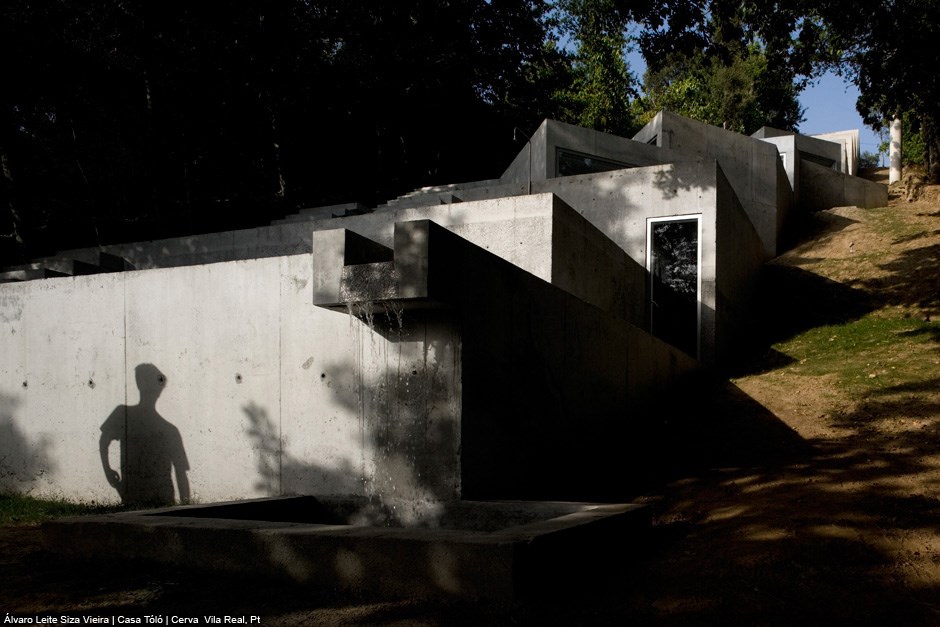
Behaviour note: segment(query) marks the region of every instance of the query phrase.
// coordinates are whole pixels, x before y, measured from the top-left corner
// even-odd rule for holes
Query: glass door
[[[650,273],[650,326],[652,334],[695,357],[699,355],[700,321],[701,257],[700,252],[700,215],[663,218],[650,218],[647,222],[647,267]]]

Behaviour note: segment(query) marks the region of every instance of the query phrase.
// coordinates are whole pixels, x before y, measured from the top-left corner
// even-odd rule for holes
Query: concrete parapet
[[[840,165],[839,169],[842,173],[854,176],[858,175],[858,170],[860,159],[860,150],[859,129],[849,129],[851,130],[838,131],[813,135],[812,137],[827,141],[836,143],[841,146],[841,152]]]
[[[378,306],[412,316],[423,307],[430,311],[450,310],[460,334],[461,494],[475,498],[578,498],[578,493],[600,494],[611,488],[604,478],[617,482],[624,452],[631,449],[629,433],[639,430],[650,417],[640,410],[643,400],[681,382],[683,376],[698,369],[698,362],[638,328],[505,261],[429,220],[396,223],[393,264],[372,264],[368,271],[386,273],[385,281],[380,277],[344,291],[356,302],[370,302],[370,312]],[[579,452],[566,449],[571,431],[578,431]],[[343,311],[348,303],[318,303]],[[564,458],[568,463],[562,470],[556,462]]]
[[[646,142],[617,136],[552,120],[545,120],[533,134],[504,172],[500,180],[504,183],[527,184],[563,176],[558,165],[563,154],[579,155],[608,162],[600,169],[609,170],[664,164],[697,159],[697,155],[689,155],[667,149],[663,150]]]
[[[815,163],[803,161],[800,165],[802,207],[812,210],[826,209],[839,206],[857,206],[863,208],[870,208],[886,206],[888,202],[887,186],[860,178],[833,171]]]
[[[778,188],[782,183],[778,175],[778,154],[776,148],[767,142],[686,118],[667,111],[661,111],[655,118],[635,135],[633,139],[642,142],[655,142],[657,146],[684,153],[690,157],[705,157],[716,159],[760,237],[768,257],[776,256],[778,231]]]
[[[444,506],[440,522],[428,527],[401,527],[355,523],[339,511],[349,509],[349,501],[308,497],[283,498],[63,519],[46,523],[42,529],[45,548],[82,558],[141,559],[202,571],[246,574],[313,586],[319,590],[360,597],[397,598],[429,597],[505,603],[550,592],[597,584],[610,567],[623,567],[621,553],[608,550],[613,544],[621,548],[640,543],[651,522],[648,507],[631,504],[485,502],[455,501]],[[369,503],[360,502],[352,509],[368,509]]]

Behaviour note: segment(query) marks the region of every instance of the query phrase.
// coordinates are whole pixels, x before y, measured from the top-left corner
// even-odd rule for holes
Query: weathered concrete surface
[[[647,255],[647,223],[649,219],[676,216],[702,216],[701,248],[701,361],[715,366],[737,340],[734,333],[741,330],[735,324],[719,332],[716,326],[717,293],[736,294],[743,308],[750,297],[753,281],[766,254],[755,230],[715,160],[664,165],[549,180],[536,184],[536,189],[551,190],[572,207],[578,208],[585,219],[645,268]],[[728,273],[720,272],[717,263],[718,255],[726,255]],[[735,227],[717,231],[718,220]],[[648,306],[641,326],[648,328]]]
[[[640,439],[629,439],[652,417],[639,409],[639,399],[680,383],[681,376],[697,369],[696,362],[630,324],[516,268],[434,224],[424,221],[398,224],[401,239],[423,245],[430,251],[428,293],[432,299],[451,304],[457,311],[462,341],[461,467],[463,494],[471,498],[578,499],[583,495],[609,493],[613,484],[626,479],[622,455],[642,447]]]
[[[709,365],[717,363],[719,354],[727,353],[727,346],[716,348],[716,336],[724,346],[735,341],[733,326],[720,333],[715,329],[715,281],[722,281],[715,268],[717,239],[715,226],[718,213],[740,225],[735,240],[724,240],[721,250],[730,257],[727,268],[740,264],[731,274],[755,276],[760,264],[751,254],[764,249],[755,228],[740,221],[750,221],[733,188],[725,185],[718,195],[718,176],[725,176],[714,160],[694,160],[677,163],[534,181],[531,196],[517,197],[512,194],[523,193],[516,184],[466,190],[467,202],[439,207],[406,209],[380,214],[399,221],[443,218],[442,225],[514,264],[599,306],[608,307],[586,291],[598,283],[582,270],[576,280],[563,281],[563,264],[552,260],[559,255],[570,254],[552,246],[554,234],[569,232],[550,220],[552,204],[542,196],[552,193],[644,269],[646,265],[646,222],[651,218],[701,214],[703,222],[702,259],[702,360]],[[391,241],[388,222],[374,223],[374,216],[357,216],[331,225],[347,227],[388,246]],[[627,299],[627,319],[641,326],[648,326],[648,307],[635,294]],[[770,163],[782,183],[777,189],[789,199],[790,191],[780,165],[775,160]],[[728,294],[753,283],[731,278],[721,293]],[[597,244],[608,251],[593,259],[614,259],[616,255],[607,245]],[[749,301],[750,288],[737,294],[743,304]],[[786,213],[777,211],[770,215],[781,221]],[[571,250],[573,256],[587,249]],[[766,148],[776,153],[774,147],[763,143]],[[606,292],[616,299],[616,290]],[[771,229],[777,234],[777,223]]]
[[[408,315],[420,317],[422,308],[434,315],[447,310],[460,334],[460,472],[462,492],[475,498],[580,498],[579,494],[604,494],[624,480],[623,455],[643,450],[642,438],[635,437],[650,417],[641,407],[642,400],[678,384],[682,376],[696,371],[698,362],[638,328],[509,263],[427,220],[396,223],[394,265],[377,265],[377,271],[395,272],[390,302],[373,302],[372,306],[400,307]],[[344,308],[345,303],[323,302],[327,307]]]
[[[139,364],[153,364],[166,376],[155,411],[180,432],[192,498],[203,501],[268,495],[291,491],[366,494],[382,489],[418,498],[452,498],[459,493],[456,459],[455,423],[456,338],[449,326],[407,322],[394,342],[384,339],[355,318],[310,306],[310,255],[61,279],[1,286],[0,408],[4,437],[0,482],[1,488],[47,496],[107,502],[121,498],[109,482],[98,452],[101,428],[117,409],[139,404],[134,372]],[[107,449],[112,469],[122,469],[119,441]],[[140,454],[130,449],[125,463],[133,464]],[[433,465],[435,472],[418,473]]]
[[[40,494],[107,501],[119,499],[98,456],[101,427],[115,409],[139,403],[134,371],[139,364],[152,364],[167,377],[154,410],[180,432],[192,499],[212,500],[295,492],[366,494],[382,490],[428,503],[462,493],[459,459],[462,385],[460,331],[442,312],[416,317],[390,306],[356,305],[360,319],[310,306],[312,293],[332,288],[332,303],[349,297],[339,291],[344,267],[387,262],[394,236],[392,219],[438,218],[450,229],[509,263],[509,274],[523,273],[555,285],[552,305],[525,307],[546,335],[545,345],[578,340],[553,335],[554,318],[538,312],[566,312],[584,300],[614,319],[648,325],[645,278],[646,224],[651,217],[702,215],[702,360],[716,364],[735,340],[743,297],[757,268],[760,242],[714,161],[639,168],[536,182],[538,190],[555,192],[384,212],[311,223],[313,253],[0,286],[2,329],[0,407],[13,454],[5,463],[3,486]],[[595,353],[570,353],[581,371],[611,374],[624,367],[623,355],[607,356],[608,342],[599,335]],[[530,327],[520,322],[503,329],[495,317],[481,342],[492,342],[494,350]],[[641,372],[669,362],[644,361],[630,384],[637,391],[649,383]],[[331,244],[325,226],[346,225],[342,247]],[[112,442],[106,451],[113,469],[121,468],[119,442]],[[342,272],[331,287],[319,283],[327,266]],[[527,368],[522,359],[500,377],[508,381]],[[474,297],[477,307],[490,307],[491,295],[483,288]],[[573,394],[587,394],[595,380],[569,386]],[[626,335],[620,341],[643,348],[649,340]]]
[[[691,156],[716,159],[760,237],[768,257],[776,256],[779,218],[778,213],[789,209],[778,205],[781,197],[778,193],[779,185],[786,185],[786,180],[779,177],[777,149],[766,142],[685,118],[667,111],[662,111],[634,136],[634,140],[645,143],[654,142],[658,146]]]
[[[884,206],[888,203],[887,186],[860,178],[836,172],[812,162],[802,161],[800,167],[803,206],[808,209],[826,209],[839,206],[855,206],[863,208],[871,208]]]
[[[849,129],[851,130],[837,131],[813,135],[812,137],[831,142],[839,143],[842,148],[839,171],[845,174],[853,176],[857,176],[860,159],[860,150],[859,129]]]
[[[111,490],[105,480],[98,454],[98,427],[117,404],[124,402],[125,392],[122,300],[123,288],[116,275],[93,275],[0,286],[3,312],[0,316],[0,399],[4,399],[7,410],[2,417],[4,430],[12,437],[0,444],[7,455],[0,455],[0,485],[7,489],[59,496],[81,494],[87,498],[105,500]],[[85,423],[86,416],[95,416],[97,422],[90,426]]]
[[[185,456],[177,456],[194,499],[213,500],[293,492],[386,494],[428,504],[463,493],[459,464],[466,380],[478,395],[486,398],[490,350],[501,387],[520,377],[535,406],[516,401],[475,414],[531,420],[525,428],[511,425],[501,464],[526,447],[521,434],[540,431],[531,416],[567,411],[547,432],[553,440],[527,456],[549,466],[550,450],[577,435],[563,430],[581,401],[597,424],[612,424],[607,399],[595,407],[592,393],[622,400],[653,389],[692,362],[641,333],[648,324],[645,263],[647,222],[656,217],[696,216],[701,218],[701,360],[718,364],[735,344],[747,294],[764,253],[759,238],[723,169],[711,159],[533,181],[525,183],[488,181],[450,191],[465,197],[453,204],[390,208],[381,212],[198,237],[128,245],[115,251],[145,268],[164,264],[177,267],[0,286],[1,349],[0,414],[13,451],[0,474],[3,485],[40,494],[107,501],[119,498],[109,472],[133,461],[134,451],[120,451],[121,441],[101,445],[101,428],[115,412],[127,416],[138,401],[135,368],[150,363],[166,376],[153,411],[178,430]],[[389,256],[396,243],[395,223],[430,219],[479,247],[493,290],[466,266],[454,271],[474,289],[449,298],[463,307],[457,320],[444,309],[412,314],[390,298],[388,278],[404,272],[406,255]],[[601,151],[608,158],[663,156],[663,149],[596,133],[591,145],[565,125],[548,124],[543,135],[555,145]],[[550,387],[527,367],[526,351],[549,351]],[[475,357],[462,356],[461,339],[468,331],[484,349]],[[311,307],[311,298],[350,305],[337,312]],[[571,399],[556,407],[547,399],[557,383]],[[527,478],[511,488],[536,493],[550,483],[526,487]],[[501,346],[515,346],[511,361],[498,361]],[[584,440],[606,444],[598,426]],[[507,291],[506,280],[530,286],[518,293]],[[561,370],[560,362],[574,364],[578,377]],[[476,364],[469,378],[461,370],[464,363]],[[398,292],[399,300],[422,294]],[[623,332],[625,320],[638,329]]]
[[[726,367],[734,364],[749,340],[748,322],[751,318],[753,300],[757,291],[760,272],[765,254],[752,225],[744,213],[728,181],[719,169],[716,179],[716,194],[719,200],[716,215],[714,258],[715,282],[703,284],[703,325],[714,316],[713,363]],[[713,310],[708,310],[707,302],[714,302]]]
[[[528,205],[540,213],[520,215],[512,209],[515,203],[509,197],[495,202],[504,209],[501,220],[481,209],[492,209],[492,201],[468,203],[470,214],[478,218],[490,214],[485,222],[449,225],[448,229],[545,280],[615,315],[641,326],[645,324],[646,272],[643,266],[628,255],[612,240],[555,194],[537,194],[525,199]],[[342,275],[334,270],[342,266],[347,266],[347,274],[354,269],[361,274],[367,272],[365,264],[390,260],[392,251],[347,229],[313,232],[313,255],[317,270],[314,274],[314,301],[321,304],[347,302],[351,298],[340,298]],[[352,228],[367,229],[355,221],[343,221]],[[395,215],[412,217],[417,211],[402,211]],[[395,267],[402,272],[400,259]],[[385,232],[377,232],[378,237],[386,237]],[[373,292],[369,298],[381,298]]]
[[[637,141],[552,120],[545,120],[533,134],[530,140],[522,148],[500,179],[504,183],[526,184],[531,181],[542,181],[560,176],[557,169],[558,152],[564,150],[577,154],[596,157],[622,164],[624,168],[649,166],[697,159],[699,155],[690,155],[668,149],[660,149],[643,141]],[[531,171],[530,166],[530,145],[531,149]]]
[[[807,136],[768,127],[764,127],[751,136],[776,145],[792,191],[794,205],[800,206],[803,192],[800,177],[800,163],[808,161],[841,172],[848,158],[843,144],[838,141],[823,140],[817,136]],[[782,222],[780,226],[781,231],[785,226]],[[807,190],[807,194],[811,194],[813,190]]]
[[[609,546],[635,543],[649,525],[649,508],[630,504],[453,502],[443,519],[455,519],[456,526],[429,528],[370,526],[342,520],[330,512],[334,502],[322,498],[313,504],[330,519],[319,524],[288,516],[258,518],[230,517],[239,507],[250,507],[257,516],[265,516],[264,508],[304,507],[306,499],[291,498],[168,510],[155,510],[57,520],[43,525],[43,540],[47,549],[83,558],[142,559],[211,572],[229,572],[276,578],[316,586],[319,590],[373,597],[428,597],[510,602],[521,597],[537,595],[545,585],[576,585],[592,571],[599,575],[615,565]],[[460,527],[461,512],[482,519]]]

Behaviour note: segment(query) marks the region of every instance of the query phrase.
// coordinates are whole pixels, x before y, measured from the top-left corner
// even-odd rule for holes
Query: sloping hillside
[[[805,223],[800,243],[768,266],[759,321],[771,346],[731,383],[768,411],[711,418],[710,423],[739,425],[747,434],[724,431],[735,442],[710,470],[687,475],[665,489],[657,528],[671,539],[638,581],[625,615],[638,615],[656,624],[823,625],[938,624],[940,615],[940,186],[914,190],[898,185],[889,207],[877,209],[838,208],[816,214]]]
[[[673,426],[676,434],[691,434],[663,455],[664,482],[648,490],[656,513],[652,537],[610,548],[622,554],[624,568],[588,590],[557,590],[549,597],[506,609],[443,605],[415,601],[361,604],[336,600],[266,582],[213,579],[139,566],[97,565],[94,574],[38,549],[36,527],[0,527],[0,608],[14,612],[124,613],[261,615],[265,625],[645,624],[658,625],[940,625],[940,186],[909,190],[899,185],[889,207],[877,209],[838,208],[812,215],[802,227],[795,247],[768,265],[755,327],[760,337],[754,358],[729,383],[716,386],[713,398]]]

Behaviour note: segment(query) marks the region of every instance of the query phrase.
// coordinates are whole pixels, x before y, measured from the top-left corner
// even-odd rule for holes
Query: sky
[[[827,73],[801,94],[800,103],[805,109],[804,116],[806,120],[798,126],[802,134],[813,134],[857,128],[860,133],[860,151],[877,153],[880,141],[876,133],[863,122],[855,107],[859,92],[855,86],[832,73]]]
[[[876,133],[864,124],[855,106],[859,93],[856,87],[846,80],[830,72],[815,80],[800,96],[800,103],[804,108],[804,120],[799,126],[799,132],[808,135],[855,129],[859,130],[860,152],[868,152],[877,153],[880,141]],[[637,50],[627,52],[627,60],[632,73],[641,78],[647,66]]]

